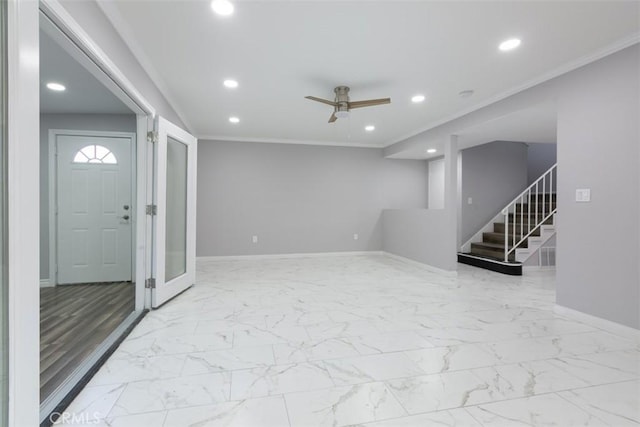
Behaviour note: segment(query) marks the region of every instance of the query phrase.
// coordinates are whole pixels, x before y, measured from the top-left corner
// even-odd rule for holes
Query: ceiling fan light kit
[[[335,100],[332,101],[312,96],[306,96],[305,98],[318,102],[333,106],[334,110],[328,122],[331,123],[335,122],[339,118],[349,118],[350,109],[367,107],[379,105],[388,104],[391,102],[390,98],[375,99],[359,101],[350,101],[348,96],[350,88],[346,86],[339,86],[334,89],[335,95]]]

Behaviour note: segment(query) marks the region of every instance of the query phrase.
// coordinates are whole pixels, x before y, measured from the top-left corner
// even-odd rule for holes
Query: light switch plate
[[[575,201],[578,202],[589,202],[591,201],[590,194],[590,189],[576,189]]]

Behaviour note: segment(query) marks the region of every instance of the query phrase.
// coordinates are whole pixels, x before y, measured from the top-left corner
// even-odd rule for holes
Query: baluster
[[[504,214],[505,214],[505,231],[504,250],[505,262],[509,261],[508,260],[508,247],[509,221],[508,223],[509,216],[508,205],[507,207]]]
[[[543,177],[543,191],[542,198],[543,196],[542,211],[542,219],[543,221],[545,217],[546,207],[546,173]]]
[[[512,240],[512,248],[515,243],[516,235],[516,223],[517,217],[516,206],[515,203],[513,208],[514,210],[513,221]]]
[[[528,197],[529,201],[528,206],[527,225],[527,234],[531,232],[531,226],[530,222],[531,218],[531,189],[529,189],[528,192]]]
[[[520,201],[521,209],[521,213],[520,218],[521,216],[520,229],[520,240],[518,241],[522,241],[523,236],[524,220],[524,202],[523,196],[521,196]]]
[[[538,193],[538,182],[540,181],[536,181],[536,208],[534,213],[536,217],[536,225],[538,222],[538,204],[540,201],[539,199],[540,195]]]
[[[552,212],[553,210],[553,175],[555,170],[553,168],[550,174],[550,210],[548,211]]]

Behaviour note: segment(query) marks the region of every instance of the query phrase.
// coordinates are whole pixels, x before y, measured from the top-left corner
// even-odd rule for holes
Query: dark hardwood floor
[[[64,285],[48,288],[41,288],[40,293],[40,396],[42,401],[54,391],[92,351],[96,349],[103,341],[134,309],[134,285],[130,282]]]

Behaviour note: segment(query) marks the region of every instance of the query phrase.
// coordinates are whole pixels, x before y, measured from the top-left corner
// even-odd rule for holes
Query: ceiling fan
[[[304,98],[330,105],[334,107],[334,111],[328,122],[331,123],[335,122],[339,118],[347,118],[351,109],[367,107],[385,104],[389,104],[391,102],[390,98],[375,99],[359,101],[349,101],[349,97],[348,95],[350,88],[346,86],[339,86],[334,89],[336,95],[334,101],[332,101],[312,96],[307,96]]]

